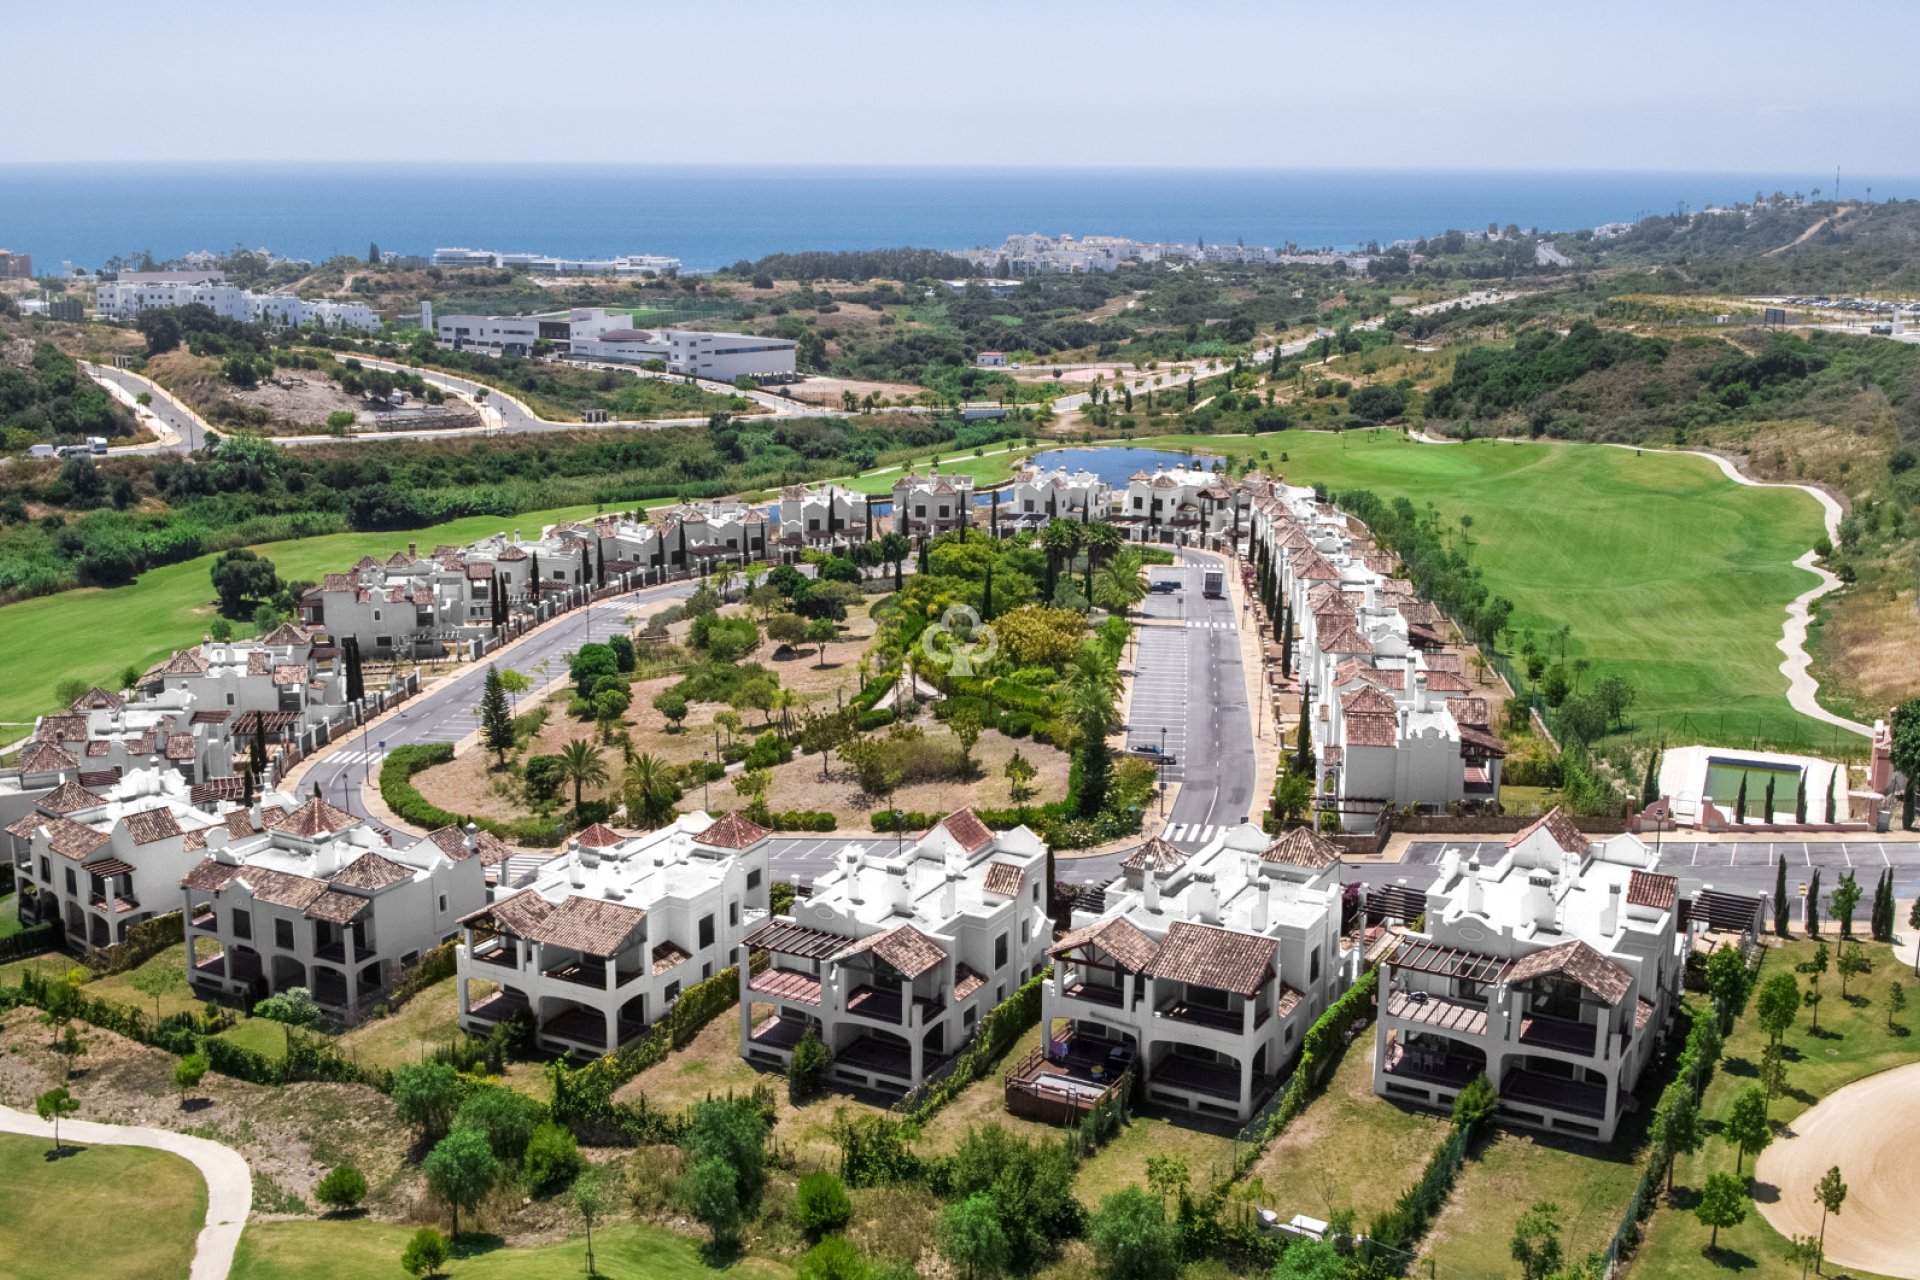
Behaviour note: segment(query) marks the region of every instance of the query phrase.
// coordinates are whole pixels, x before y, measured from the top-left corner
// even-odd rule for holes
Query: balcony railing
[[[495,942],[478,944],[470,950],[470,957],[473,961],[516,970],[519,964],[517,948]]]
[[[1594,1024],[1531,1013],[1522,1019],[1518,1042],[1524,1045],[1590,1056],[1596,1052],[1596,1028]]]

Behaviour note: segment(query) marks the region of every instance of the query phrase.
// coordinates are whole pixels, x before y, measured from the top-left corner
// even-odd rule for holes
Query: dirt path
[[[235,1251],[251,1209],[252,1187],[249,1165],[234,1150],[211,1141],[155,1128],[113,1125],[69,1119],[60,1125],[60,1141],[92,1145],[119,1145],[149,1147],[178,1155],[192,1163],[206,1180],[208,1195],[207,1221],[198,1238],[189,1280],[223,1280],[230,1272]],[[0,1131],[51,1140],[54,1128],[33,1115],[0,1105]],[[108,1224],[75,1224],[79,1230],[106,1229]],[[137,1224],[124,1223],[121,1229],[138,1230]]]
[[[1756,1208],[1782,1236],[1818,1234],[1822,1215],[1811,1189],[1830,1167],[1839,1167],[1850,1190],[1841,1214],[1827,1219],[1825,1234],[1827,1263],[1920,1280],[1920,1260],[1913,1251],[1914,1223],[1920,1209],[1920,1064],[1912,1064],[1875,1075],[1839,1090],[1794,1120],[1790,1136],[1773,1143],[1761,1156],[1754,1173],[1761,1192]]]

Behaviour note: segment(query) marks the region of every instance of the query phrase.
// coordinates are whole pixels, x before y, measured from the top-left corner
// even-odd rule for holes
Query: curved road
[[[150,1147],[178,1155],[192,1163],[204,1177],[208,1191],[206,1222],[198,1237],[189,1280],[226,1280],[251,1207],[252,1187],[249,1166],[236,1151],[214,1142],[163,1129],[105,1124],[81,1120],[64,1120],[60,1126],[61,1143]],[[0,1105],[0,1131],[51,1140],[54,1127],[32,1115]],[[138,1221],[124,1220],[117,1222],[69,1223],[73,1231],[139,1231]]]

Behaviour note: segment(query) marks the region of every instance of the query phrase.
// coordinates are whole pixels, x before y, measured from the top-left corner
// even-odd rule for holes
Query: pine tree
[[[1776,934],[1783,937],[1787,936],[1789,925],[1789,903],[1787,895],[1787,876],[1786,861],[1784,857],[1776,863],[1776,884],[1774,894],[1774,929]]]
[[[485,680],[481,707],[482,737],[485,748],[494,753],[504,766],[506,754],[514,746],[515,732],[503,682],[496,666],[489,664]]]

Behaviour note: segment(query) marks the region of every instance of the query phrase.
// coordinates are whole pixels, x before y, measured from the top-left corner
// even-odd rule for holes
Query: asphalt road
[[[176,405],[171,398],[159,392],[145,379],[132,373],[107,366],[89,364],[83,367],[96,379],[119,387],[135,398],[144,393],[152,395],[148,410],[172,429],[179,438],[178,443],[170,445],[160,444],[114,448],[109,453],[118,456],[188,452],[204,443],[205,424],[195,415]]]
[[[457,741],[478,729],[477,710],[489,661],[527,676],[537,688],[566,673],[562,655],[590,642],[603,641],[617,632],[631,631],[628,616],[652,611],[691,594],[697,583],[690,581],[653,587],[614,597],[566,614],[534,630],[506,655],[478,663],[405,704],[390,720],[354,732],[310,765],[301,783],[302,792],[311,792],[316,783],[327,800],[367,819],[380,831],[392,831],[369,813],[358,790],[363,779],[377,774],[382,759],[395,748],[406,745]],[[402,832],[395,839],[411,839]]]

